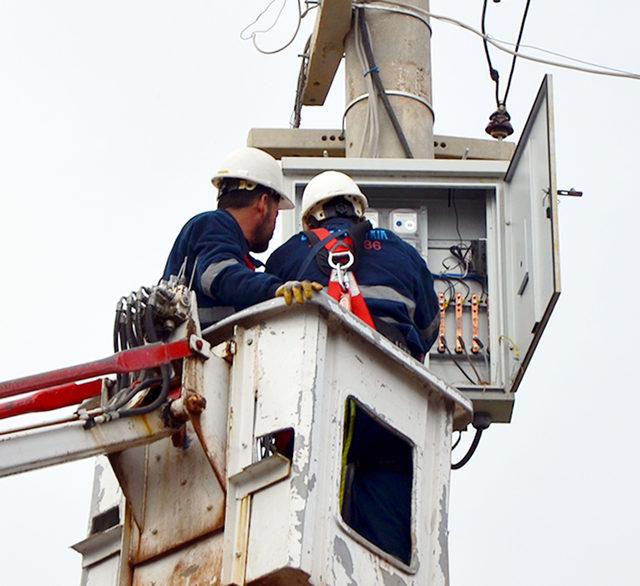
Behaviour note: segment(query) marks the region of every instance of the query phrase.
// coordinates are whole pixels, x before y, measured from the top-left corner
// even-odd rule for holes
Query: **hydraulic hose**
[[[143,415],[152,411],[161,406],[166,399],[169,393],[171,380],[170,371],[170,365],[163,365],[160,367],[162,378],[162,387],[156,399],[149,404],[137,408],[122,410],[118,412],[120,417],[127,417]]]

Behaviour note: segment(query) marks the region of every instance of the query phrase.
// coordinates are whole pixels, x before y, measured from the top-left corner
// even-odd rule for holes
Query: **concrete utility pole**
[[[382,83],[412,152],[414,158],[434,158],[433,129],[434,116],[429,107],[432,103],[430,42],[432,33],[421,14],[410,14],[411,10],[382,4],[364,9],[374,57]],[[364,130],[368,115],[366,97],[355,103],[359,97],[368,93],[367,84],[357,50],[356,43],[359,32],[354,19],[352,27],[346,38],[345,49],[346,71],[346,153],[347,157],[362,156],[377,156],[383,158],[402,158],[406,155],[381,100],[377,98],[379,133],[377,154],[363,144]],[[429,10],[429,0],[406,0],[402,2],[424,10]]]

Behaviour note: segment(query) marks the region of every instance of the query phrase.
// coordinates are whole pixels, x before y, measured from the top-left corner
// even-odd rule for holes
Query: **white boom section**
[[[103,425],[97,425],[89,429],[83,429],[84,421],[76,421],[61,425],[7,434],[0,436],[0,477],[21,473],[58,464],[82,459],[102,454],[108,454],[154,442],[173,433],[175,429],[165,426],[159,410],[149,414],[116,420]]]

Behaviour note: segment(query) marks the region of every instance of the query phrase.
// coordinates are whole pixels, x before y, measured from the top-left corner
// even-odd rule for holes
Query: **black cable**
[[[129,343],[129,347],[137,347],[143,344],[142,340],[139,340],[134,327],[134,322],[135,318],[134,314],[134,310],[131,301],[127,305],[125,313],[125,318],[126,330],[128,338]]]
[[[530,4],[530,0],[527,0],[521,24],[517,41],[515,48],[515,52],[518,52],[523,33],[524,28]],[[504,97],[502,101],[502,105],[506,105],[507,97],[508,96],[515,67],[517,55],[513,55],[512,63],[507,85]]]
[[[464,281],[464,279],[460,278],[453,278],[454,281],[458,282],[464,286],[466,290],[466,294],[464,297],[463,301],[466,302],[468,298],[469,298],[471,294],[471,290],[469,286]],[[455,291],[455,286],[454,289]]]
[[[494,82],[495,86],[495,97],[498,108],[506,106],[507,99],[510,89],[517,58],[517,54],[513,55],[511,67],[504,96],[500,101],[499,92],[499,72],[493,67],[490,55],[486,35],[483,39],[483,44],[491,78]],[[522,37],[530,5],[530,0],[527,0],[520,26],[517,42],[515,46],[515,53],[518,52]],[[487,0],[483,0],[483,5],[481,21],[481,32],[485,35],[487,34],[485,24],[486,18]]]
[[[159,337],[156,331],[155,324],[153,318],[153,305],[148,304],[144,312],[144,322],[146,338],[150,343],[154,343],[160,341]]]
[[[123,309],[123,297],[118,302],[116,309],[113,331],[113,345],[114,353],[117,353],[120,349],[119,342],[120,322],[122,317]]]
[[[453,302],[455,294],[455,283],[453,283],[450,279],[446,278],[444,279],[447,283],[447,288],[445,292],[445,299],[448,295],[447,305],[451,304]]]
[[[135,321],[135,328],[137,332],[139,340],[141,341],[141,345],[144,344],[144,329],[142,320],[142,316],[146,308],[143,306],[143,302],[141,298],[137,296],[135,304],[135,315],[134,313]]]
[[[455,199],[455,192],[453,189],[449,189],[449,206],[454,208],[456,231],[459,239],[459,243],[462,244],[463,242],[459,226],[459,216]]]
[[[457,340],[458,340],[462,348],[466,358],[468,362],[476,376],[477,380],[477,384],[482,385],[483,383],[482,378],[479,373],[477,369],[473,363],[469,354],[466,348],[466,346],[462,337],[458,336]]]
[[[117,303],[115,319],[114,318],[113,339],[113,343],[114,353],[118,353],[121,349],[120,344],[121,338],[120,334],[121,332],[121,322],[123,318],[123,308],[124,298],[121,298]],[[116,375],[116,385],[118,389],[122,388],[127,385],[127,382],[124,375],[120,373]]]
[[[445,342],[445,349],[448,354],[453,361],[455,365],[472,385],[476,386],[477,384],[466,372],[458,362],[457,360],[450,350],[447,344]]]
[[[365,8],[356,8],[361,11],[359,20],[359,27],[368,66],[370,68],[368,73],[372,76],[372,80],[378,96],[381,100],[392,124],[406,157],[409,158],[414,158],[410,147],[396,115],[386,93],[376,66],[368,30],[366,25]]]
[[[143,380],[140,384],[133,388],[126,387],[113,397],[113,402],[105,407],[105,411],[116,411],[124,405],[139,392],[155,384],[158,384],[162,382],[162,377],[154,377]]]
[[[484,429],[477,429],[471,444],[467,452],[460,461],[451,465],[451,470],[456,470],[462,468],[472,457],[476,450],[482,435]]]
[[[481,21],[481,31],[484,36],[483,39],[483,44],[491,78],[495,85],[495,92],[496,104],[500,106],[499,95],[499,72],[493,67],[488,47],[486,35],[485,21],[486,17],[487,0],[484,0],[483,5]]]
[[[458,446],[461,440],[462,436],[462,431],[458,431],[458,436],[457,440],[453,443],[452,448],[452,452]]]
[[[124,307],[119,322],[119,338],[120,352],[129,349],[126,329],[125,316],[125,312]],[[118,388],[128,387],[132,379],[131,378],[129,373],[123,373],[118,376]]]
[[[170,373],[170,366],[166,364],[160,367],[162,378],[162,387],[157,397],[150,404],[132,409],[127,409],[119,411],[118,413],[120,417],[128,417],[146,414],[160,407],[167,397],[169,393],[171,380]]]

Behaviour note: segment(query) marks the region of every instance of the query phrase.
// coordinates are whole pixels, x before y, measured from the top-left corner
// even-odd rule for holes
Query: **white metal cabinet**
[[[296,210],[282,214],[285,239],[298,231],[302,192],[309,180],[321,171],[333,169],[347,173],[360,185],[370,202],[370,214],[381,227],[395,229],[390,220],[393,210],[414,210],[418,226],[417,233],[395,232],[420,251],[434,275],[449,275],[444,268],[449,245],[457,243],[469,248],[482,246],[486,253],[483,283],[468,281],[453,287],[465,297],[460,325],[467,352],[456,354],[453,347],[457,337],[455,313],[450,306],[445,315],[447,345],[454,356],[437,352],[437,343],[431,350],[427,364],[434,373],[463,391],[474,400],[475,410],[489,412],[494,422],[509,422],[512,415],[514,396],[560,292],[557,201],[551,76],[544,79],[511,164],[501,161],[314,158],[282,158],[286,187],[298,203]],[[472,329],[470,300],[474,294],[486,302],[479,303],[479,337],[488,352],[469,353]],[[441,278],[436,283],[436,291],[451,291]],[[466,371],[466,379],[454,361]]]

